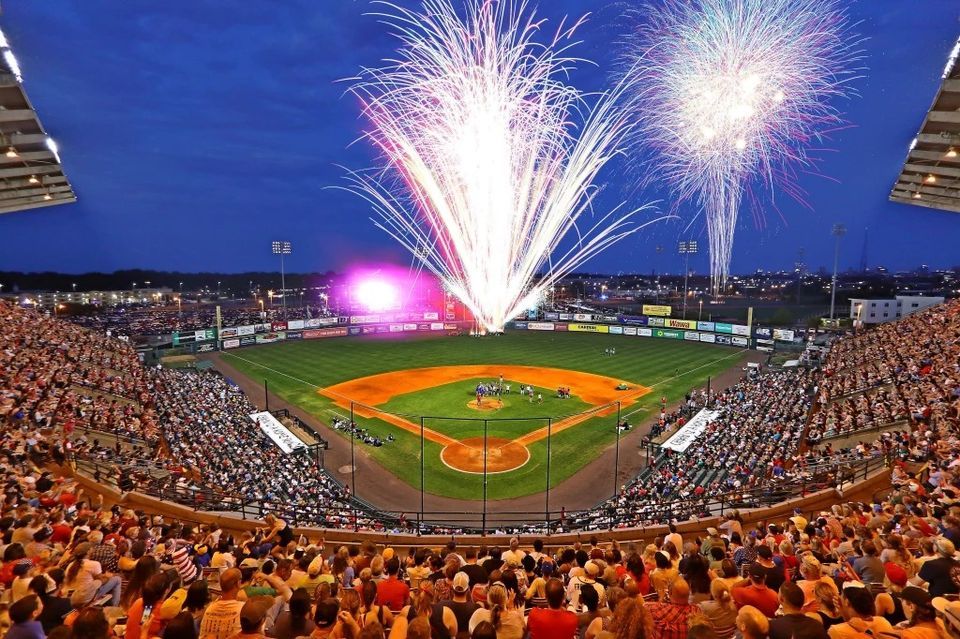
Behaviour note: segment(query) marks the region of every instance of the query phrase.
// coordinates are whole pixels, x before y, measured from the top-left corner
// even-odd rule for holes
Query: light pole
[[[699,303],[698,322],[703,320],[702,319],[703,300],[701,299],[700,298]]]
[[[267,291],[268,296],[269,300],[269,305],[272,310],[273,298],[274,293],[272,289]]]
[[[179,285],[179,291],[182,298],[183,290],[183,286],[184,282],[180,280]]]
[[[287,317],[286,308],[285,282],[284,259],[284,255],[290,255],[292,252],[291,242],[287,241],[272,241],[272,254],[280,256],[281,270],[281,292],[283,307],[283,316],[285,321]]]
[[[830,319],[833,320],[835,313],[835,299],[837,280],[838,261],[839,257],[840,245],[841,238],[846,232],[846,227],[842,224],[835,224],[832,229],[832,235],[836,238],[835,247],[835,254],[831,292]]]
[[[697,240],[679,241],[678,250],[679,254],[683,255],[685,259],[684,282],[683,313],[683,318],[686,319],[687,307],[688,284],[689,268],[689,256],[698,252]]]
[[[77,283],[72,283],[72,289],[75,294],[76,291]]]
[[[133,281],[132,286],[132,293],[131,302],[134,303],[136,302],[136,289],[137,283]]]

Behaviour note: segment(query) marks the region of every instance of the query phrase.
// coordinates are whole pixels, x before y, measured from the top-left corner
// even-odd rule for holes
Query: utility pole
[[[281,291],[284,321],[287,319],[286,305],[285,284],[284,256],[292,253],[291,241],[272,241],[272,254],[280,256],[281,270]]]
[[[835,298],[837,282],[838,261],[839,257],[841,239],[846,233],[846,227],[842,224],[835,224],[832,229],[832,235],[836,238],[835,245],[835,255],[832,280],[830,312],[830,319],[833,320],[835,316]]]
[[[697,240],[679,241],[678,250],[679,254],[683,255],[685,259],[684,276],[683,314],[683,318],[686,319],[687,309],[688,287],[689,265],[689,256],[698,252]]]

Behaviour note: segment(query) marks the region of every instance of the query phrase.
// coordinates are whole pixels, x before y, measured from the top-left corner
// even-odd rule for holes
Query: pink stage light
[[[357,283],[355,290],[355,299],[369,311],[383,311],[398,308],[400,303],[400,295],[396,286],[380,279],[368,279]]]

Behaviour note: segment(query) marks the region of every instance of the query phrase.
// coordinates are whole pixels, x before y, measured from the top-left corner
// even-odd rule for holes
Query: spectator
[[[9,611],[9,615],[12,625],[7,631],[5,637],[12,639],[45,639],[45,634],[42,625],[38,619],[42,611],[42,604],[38,596],[32,594],[23,597],[11,604]]]
[[[696,606],[689,604],[690,592],[689,587],[683,578],[677,578],[672,584],[669,594],[669,601],[654,602],[647,605],[653,621],[653,639],[686,639],[690,619],[700,613],[700,609]]]
[[[749,605],[745,605],[739,609],[737,616],[737,628],[744,639],[764,639],[768,636],[769,630],[769,621],[765,614],[753,606]]]
[[[732,588],[732,596],[739,610],[748,605],[759,610],[769,618],[774,616],[779,606],[778,594],[765,585],[766,570],[755,562],[749,567],[749,580]]]
[[[783,614],[774,618],[769,625],[769,639],[827,639],[827,633],[822,623],[815,619],[803,613],[804,601],[804,593],[796,583],[786,582],[781,585],[778,593],[780,605]]]
[[[578,620],[576,614],[564,608],[565,591],[561,580],[554,578],[546,579],[545,591],[548,608],[535,608],[530,611],[528,626],[530,639],[571,639],[576,635],[578,628]]]
[[[884,618],[875,615],[875,607],[873,598],[869,590],[860,582],[850,582],[844,586],[841,595],[841,603],[843,616],[847,621],[833,626],[828,631],[829,639],[860,639],[865,633],[877,636],[881,633],[887,633],[892,632],[893,628]]]

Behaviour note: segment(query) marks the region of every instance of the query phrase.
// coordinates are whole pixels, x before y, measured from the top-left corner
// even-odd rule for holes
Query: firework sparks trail
[[[583,262],[642,226],[633,223],[633,214],[646,207],[627,211],[622,204],[595,218],[586,230],[576,226],[582,213],[593,214],[598,172],[616,155],[631,126],[631,119],[617,103],[622,87],[598,98],[588,108],[584,95],[563,80],[576,60],[567,55],[576,25],[564,26],[546,44],[536,41],[543,23],[528,13],[525,2],[467,0],[465,18],[460,18],[449,0],[424,0],[421,12],[386,3],[381,18],[394,28],[402,44],[397,58],[379,68],[365,69],[351,91],[362,99],[364,115],[372,125],[365,135],[382,153],[385,165],[377,171],[350,173],[350,189],[368,200],[377,215],[375,223],[407,248],[422,265],[435,273],[487,331],[501,331],[507,321],[535,303],[556,281]],[[558,246],[568,233],[577,237],[571,249]],[[546,266],[546,275],[535,277]]]
[[[849,85],[854,76],[852,65],[858,58],[859,41],[851,36],[846,14],[834,0],[661,0],[644,15],[644,23],[628,39],[625,69],[633,112],[637,120],[638,145],[655,155],[654,171],[675,189],[680,201],[694,200],[705,213],[710,244],[711,275],[714,292],[724,288],[729,273],[737,216],[743,195],[754,179],[768,189],[779,181],[788,193],[796,194],[794,185],[786,183],[799,165],[810,166],[810,143],[842,124],[832,99],[850,94]]]

